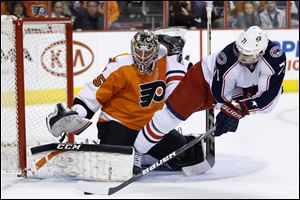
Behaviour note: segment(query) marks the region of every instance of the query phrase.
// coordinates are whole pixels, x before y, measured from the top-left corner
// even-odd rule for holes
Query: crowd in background
[[[229,9],[230,13],[228,23],[229,21],[229,27],[234,28],[246,28],[253,25],[257,25],[266,28],[287,28],[287,1],[230,1],[229,5]],[[299,7],[299,2],[291,1],[291,9],[292,7],[291,14],[291,27],[299,27],[299,15],[298,11]]]
[[[185,26],[190,29],[197,28],[206,28],[207,24],[206,1],[167,1],[168,15],[164,15],[164,1],[50,1],[1,1],[1,15],[14,15],[21,18],[26,17],[72,17],[73,25],[74,30],[122,30],[147,28],[151,29],[166,26],[164,22],[164,16],[168,16],[167,26]],[[288,28],[288,19],[290,19],[290,28],[295,28],[299,27],[299,1],[279,1],[229,1],[225,3],[224,1],[213,1],[212,18],[212,28],[246,28],[253,25],[257,25],[263,28]],[[288,13],[288,5],[290,9]]]

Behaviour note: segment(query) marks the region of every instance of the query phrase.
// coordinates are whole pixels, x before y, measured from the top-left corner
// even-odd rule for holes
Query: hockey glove
[[[168,56],[182,54],[183,48],[185,44],[185,40],[179,36],[173,36],[165,35],[159,34],[161,35],[157,35],[158,39],[159,42],[167,48],[168,52]]]
[[[76,111],[68,109],[65,109],[63,105],[60,103],[55,106],[55,110],[46,117],[46,121],[47,127],[49,131],[52,135],[56,137],[60,137],[60,136],[64,137],[66,135],[63,133],[73,133],[76,135],[78,135],[91,125],[92,122],[78,115]]]
[[[228,103],[224,103],[221,107],[221,111],[219,113],[216,118],[216,127],[215,136],[219,136],[225,133],[230,132],[235,132],[237,129],[239,122],[239,120],[245,116],[245,115],[249,115],[249,112],[247,107],[245,103],[244,102],[240,102],[236,101],[238,102],[233,102],[232,104]]]

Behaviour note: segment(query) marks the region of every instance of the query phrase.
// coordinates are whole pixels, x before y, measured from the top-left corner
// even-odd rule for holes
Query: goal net
[[[31,19],[17,19],[11,16],[1,16],[1,174],[14,173],[26,176],[26,171],[31,165],[29,149],[34,146],[57,141],[47,130],[45,117],[53,111],[55,103],[62,102],[66,106],[72,105],[73,95],[72,46],[72,34],[71,21],[67,19],[41,19],[37,18]]]

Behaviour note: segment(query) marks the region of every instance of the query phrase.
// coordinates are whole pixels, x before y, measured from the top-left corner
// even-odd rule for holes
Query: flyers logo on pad
[[[140,105],[143,107],[148,107],[150,106],[152,101],[161,102],[164,98],[166,87],[166,85],[164,81],[156,81],[154,82],[148,83],[140,85]]]

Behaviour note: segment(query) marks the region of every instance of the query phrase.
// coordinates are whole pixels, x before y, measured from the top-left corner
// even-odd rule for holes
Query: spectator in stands
[[[207,26],[207,16],[206,5],[206,1],[191,1],[192,3],[192,15],[197,23],[196,26],[198,28],[206,28]],[[224,1],[213,1],[212,13],[212,27],[215,28],[223,28],[224,26]]]
[[[215,28],[223,28],[224,26],[224,1],[213,1],[212,19],[212,27]]]
[[[261,13],[259,15],[261,23],[261,26],[264,28],[285,28],[286,26],[286,15],[284,11],[278,9],[277,6],[276,1],[267,1],[266,3],[265,10]]]
[[[71,9],[72,5],[72,3],[71,3],[72,1],[60,1],[62,5],[62,15],[66,17],[71,17],[72,15]],[[53,7],[53,3],[54,5],[56,1],[52,1],[52,5]]]
[[[22,18],[27,17],[25,5],[23,1],[14,1],[16,2],[12,2],[12,13],[10,13],[10,14],[15,16],[19,18]]]
[[[259,14],[265,10],[266,2],[267,1],[260,1],[256,3],[257,7],[256,8],[258,14]]]
[[[85,16],[86,15],[85,10],[83,6],[83,3],[80,1],[68,1],[69,7],[71,11],[72,17],[72,21],[77,23],[78,25],[81,21]]]
[[[196,18],[192,16],[191,11],[192,10],[191,5],[191,1],[175,1],[172,7],[173,13],[170,17],[170,26],[184,26],[188,28],[194,27],[198,27],[200,26],[199,24],[203,21],[197,20],[194,19]]]
[[[257,25],[260,26],[260,23],[259,18],[257,14],[255,9],[255,5],[253,1],[246,1],[244,2],[243,3],[243,12],[239,13],[237,16],[237,27],[240,28],[247,28],[251,26]]]
[[[207,19],[206,6],[206,2],[204,1],[190,1],[191,3],[191,16],[195,19],[192,19],[196,22],[194,24],[196,28],[205,28],[207,25]]]
[[[107,7],[107,11],[108,25],[109,29],[117,29],[121,28],[121,26],[117,21],[119,20],[120,12],[118,1],[106,1],[106,4],[103,3],[103,1],[100,2],[102,2],[98,7],[98,12],[104,15],[105,13],[106,5]]]
[[[63,14],[63,2],[61,1],[55,1],[54,3],[53,1],[52,7],[53,7],[52,11],[53,11],[51,15],[51,17],[61,18],[65,17]]]
[[[1,1],[1,15],[9,15],[10,14],[8,8],[8,2],[6,1]]]
[[[72,14],[74,16],[76,16],[78,12],[83,13],[84,13],[83,3],[80,1],[68,1],[69,6]]]
[[[291,1],[291,27],[294,28],[298,28],[299,26],[299,2],[297,1]]]
[[[230,1],[228,2],[229,10],[229,15],[236,17],[239,13],[243,12],[243,1]]]
[[[89,1],[87,4],[87,8],[85,17],[82,19],[76,18],[74,24],[74,29],[77,30],[103,30],[104,28],[104,20],[103,15],[97,12],[97,6],[98,2],[96,1]]]
[[[107,10],[108,14],[107,12],[108,18],[108,25],[110,29],[116,29],[121,28],[121,25],[117,22],[119,19],[120,14],[118,2],[116,1],[107,1],[108,6],[107,4],[108,12]]]

